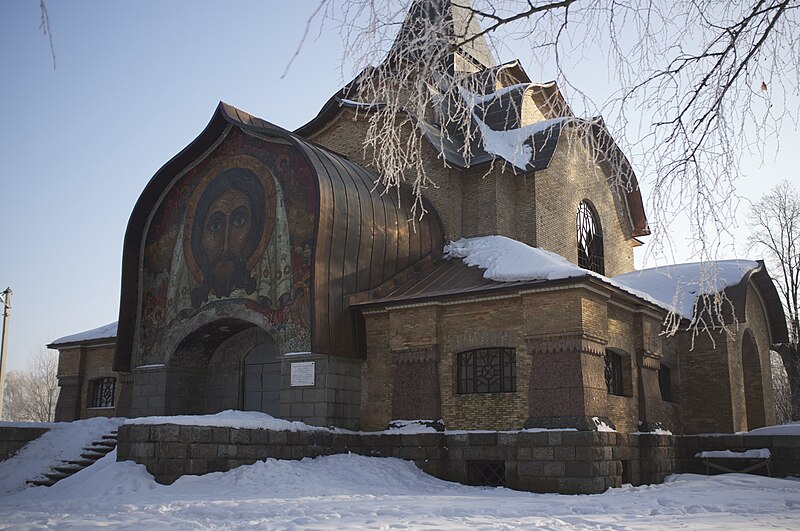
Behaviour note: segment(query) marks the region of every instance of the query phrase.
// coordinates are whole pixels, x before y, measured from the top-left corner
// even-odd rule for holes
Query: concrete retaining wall
[[[46,428],[24,427],[8,427],[0,426],[0,461],[5,460],[14,455],[15,453],[29,442],[37,438],[49,430]]]

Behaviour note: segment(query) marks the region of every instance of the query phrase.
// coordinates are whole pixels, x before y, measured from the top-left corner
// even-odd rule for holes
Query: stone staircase
[[[84,447],[79,459],[66,461],[52,467],[50,471],[44,474],[42,478],[28,481],[29,484],[36,486],[51,486],[59,481],[76,473],[93,464],[101,458],[115,449],[117,444],[117,429],[107,434],[102,435],[100,439],[92,442],[90,446]]]

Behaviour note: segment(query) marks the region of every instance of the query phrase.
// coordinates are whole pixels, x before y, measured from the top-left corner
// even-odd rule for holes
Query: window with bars
[[[515,348],[485,348],[458,353],[458,394],[516,392]]]
[[[576,223],[578,254],[578,264],[580,267],[594,271],[600,274],[604,274],[604,261],[603,238],[599,219],[593,207],[586,201],[581,201],[577,214]]]
[[[467,482],[469,485],[482,486],[491,486],[496,487],[505,485],[506,478],[505,461],[467,461]]]
[[[115,382],[115,378],[111,377],[106,377],[93,380],[92,383],[92,388],[91,407],[114,407]]]
[[[605,356],[605,377],[608,393],[612,395],[624,396],[624,384],[623,357],[619,354],[607,349]]]
[[[659,370],[659,385],[662,401],[672,402],[673,400],[671,386],[671,372],[669,367],[661,363]]]

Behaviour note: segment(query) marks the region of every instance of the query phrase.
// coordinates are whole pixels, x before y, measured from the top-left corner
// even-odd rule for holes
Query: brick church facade
[[[413,223],[411,190],[380,194],[363,146],[369,110],[347,98],[345,89],[331,98],[313,120],[293,133],[221,102],[205,130],[153,176],[133,210],[125,237],[119,323],[57,340],[50,347],[60,350],[58,420],[105,416],[201,414],[231,409],[254,410],[310,424],[379,431],[394,419],[441,419],[448,429],[514,430],[529,427],[595,429],[608,423],[622,433],[664,428],[676,433],[740,431],[774,423],[769,347],[786,340],[786,324],[776,291],[762,262],[730,261],[719,265],[736,272],[721,290],[728,297],[723,319],[710,334],[663,334],[671,306],[649,290],[665,269],[634,273],[633,250],[649,231],[634,171],[627,166],[631,185],[626,190],[596,177],[595,160],[577,139],[579,128],[554,84],[533,84],[518,62],[496,65],[485,44],[452,51],[453,68],[484,86],[482,99],[505,110],[491,127],[502,132],[543,123],[527,140],[534,154],[522,169],[480,145],[469,161],[432,134],[423,145],[423,165],[436,186],[422,190],[427,215]],[[444,250],[447,243],[499,235],[532,249],[553,252],[579,272],[557,278],[495,279]],[[628,163],[600,121],[590,142],[611,157]],[[425,17],[422,0],[411,9],[401,34]],[[442,0],[436,13],[459,23],[459,7]],[[675,271],[696,272],[699,266],[685,265]]]

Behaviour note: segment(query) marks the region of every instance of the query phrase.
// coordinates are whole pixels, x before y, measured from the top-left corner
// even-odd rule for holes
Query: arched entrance
[[[743,335],[741,346],[741,353],[747,421],[747,429],[751,430],[766,425],[766,421],[762,367],[757,345],[751,329],[746,329]]]
[[[260,411],[273,416],[278,416],[280,403],[280,382],[281,370],[277,349],[273,343],[269,341],[255,346],[245,355],[243,365],[244,380],[243,385],[243,409],[249,411]]]
[[[277,347],[269,335],[261,328],[253,324],[239,319],[226,318],[217,320],[202,326],[186,336],[179,344],[170,358],[167,367],[166,392],[166,414],[208,414],[230,409],[238,409],[262,411],[277,416],[279,407],[280,379],[280,364]]]

